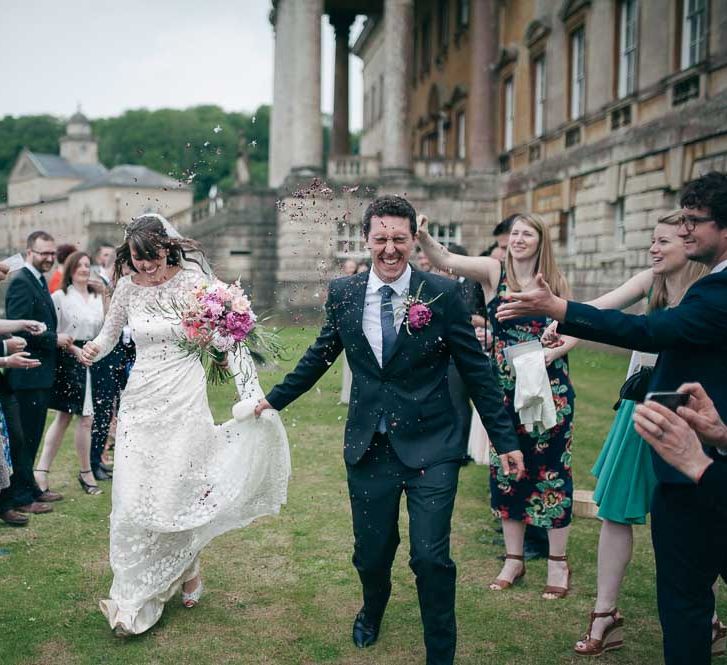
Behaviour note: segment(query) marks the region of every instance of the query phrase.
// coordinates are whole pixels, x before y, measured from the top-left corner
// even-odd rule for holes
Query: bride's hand
[[[88,367],[92,365],[94,360],[98,355],[100,351],[99,346],[89,340],[84,346],[81,352],[80,362],[84,365]]]

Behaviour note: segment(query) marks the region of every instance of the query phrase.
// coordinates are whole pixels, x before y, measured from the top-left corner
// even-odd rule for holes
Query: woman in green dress
[[[577,654],[597,656],[607,650],[619,648],[623,643],[623,619],[616,608],[619,591],[632,555],[633,540],[632,525],[645,523],[656,482],[648,446],[635,432],[632,419],[635,402],[623,399],[592,472],[597,478],[594,500],[599,508],[598,515],[602,520],[598,552],[597,599],[588,632],[574,647]],[[677,305],[686,291],[704,272],[703,266],[687,260],[681,239],[676,235],[681,216],[679,212],[673,212],[659,219],[654,231],[650,251],[652,268],[637,274],[621,286],[589,303],[603,309],[624,309],[646,299],[648,311]],[[656,357],[646,358],[649,354],[633,353],[628,375],[645,365],[653,365]]]

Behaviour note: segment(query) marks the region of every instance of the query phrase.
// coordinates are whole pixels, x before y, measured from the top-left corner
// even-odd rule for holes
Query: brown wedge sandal
[[[567,566],[567,578],[566,587],[561,587],[546,585],[543,590],[542,595],[543,599],[550,600],[556,600],[565,598],[570,590],[571,572],[570,566]],[[568,561],[567,555],[561,556],[552,556],[548,555],[548,560],[557,561]],[[555,596],[552,598],[547,598],[546,595]]]
[[[489,589],[493,591],[502,591],[507,589],[522,580],[526,572],[523,555],[506,554],[505,559],[517,560],[523,562],[523,566],[521,571],[511,582],[497,577],[489,586]]]
[[[618,649],[623,646],[623,626],[624,622],[623,617],[617,615],[619,610],[615,608],[610,612],[592,612],[590,616],[590,621],[588,631],[582,640],[578,641],[574,647],[574,651],[580,655],[597,657],[608,651]],[[611,617],[614,622],[605,629],[600,639],[592,638],[591,633],[593,628],[593,624],[596,619]]]

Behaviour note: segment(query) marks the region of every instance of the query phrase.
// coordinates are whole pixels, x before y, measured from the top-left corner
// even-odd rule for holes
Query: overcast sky
[[[115,116],[131,108],[181,108],[201,104],[216,104],[230,111],[253,111],[262,103],[272,103],[274,34],[268,19],[271,0],[4,0],[0,0],[0,16],[3,54],[0,58],[0,116],[48,113],[64,117],[73,114],[78,103],[89,118]],[[324,17],[322,53],[322,110],[332,111],[334,48],[333,30]],[[356,130],[362,126],[361,61],[351,57],[351,127]]]

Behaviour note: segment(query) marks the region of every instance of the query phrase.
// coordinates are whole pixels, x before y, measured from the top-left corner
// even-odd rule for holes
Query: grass
[[[359,653],[350,641],[350,623],[360,604],[359,582],[350,561],[352,540],[341,440],[346,408],[337,404],[341,369],[337,363],[314,389],[285,411],[294,467],[288,505],[280,515],[217,538],[203,553],[202,568],[207,591],[198,609],[187,611],[176,598],[169,603],[160,622],[144,636],[123,640],[113,637],[96,603],[107,594],[112,579],[107,561],[110,488],[100,497],[83,496],[74,478],[76,468],[71,438],[64,444],[52,476],[52,486],[67,496],[52,514],[34,517],[27,529],[0,528],[0,547],[8,552],[0,558],[0,664],[5,665],[147,664],[226,663],[294,665],[314,663],[400,665],[425,662],[414,578],[407,566],[406,523],[402,520],[402,546],[394,568],[395,589],[377,646]],[[525,583],[509,593],[493,594],[485,586],[498,573],[501,547],[490,544],[495,535],[488,508],[487,469],[470,465],[462,470],[452,534],[453,557],[458,565],[459,664],[527,665],[582,662],[570,648],[585,627],[594,596],[598,522],[578,519],[573,528],[570,552],[575,589],[563,602],[543,602],[539,592],[545,581],[545,562],[530,563]],[[577,488],[593,488],[589,471],[614,414],[610,409],[626,369],[625,357],[579,349],[571,359],[577,395],[574,465]],[[639,665],[661,662],[660,634],[655,605],[653,560],[647,528],[635,530],[635,555],[619,603],[627,618],[626,647],[600,662]],[[212,390],[211,400],[217,420],[226,419],[234,394],[228,387]],[[313,328],[286,331],[292,358],[296,359],[314,334]],[[270,388],[282,375],[283,370],[262,374],[263,387]]]

